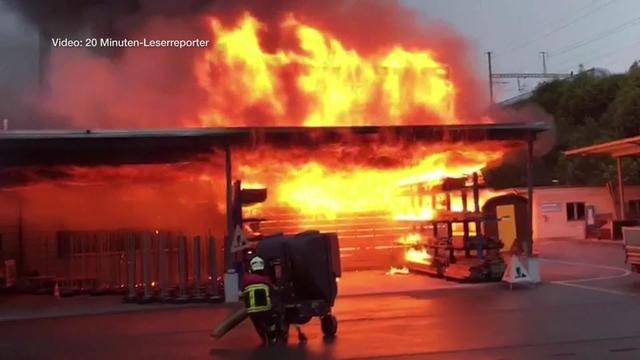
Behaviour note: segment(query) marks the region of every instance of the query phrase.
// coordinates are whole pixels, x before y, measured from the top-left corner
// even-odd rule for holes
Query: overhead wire
[[[619,0],[609,0],[584,14],[565,23],[551,30],[529,40],[519,46],[510,48],[506,51],[516,51],[526,47],[530,45],[555,33],[565,29],[590,16],[594,14],[600,10],[605,8],[613,4]]]
[[[584,39],[580,41],[576,42],[558,50],[550,52],[550,54],[557,57],[557,56],[568,53],[576,49],[592,43],[596,41],[602,40],[606,38],[616,34],[640,24],[640,16],[632,19],[613,28],[604,31],[597,34],[593,37],[589,39]]]

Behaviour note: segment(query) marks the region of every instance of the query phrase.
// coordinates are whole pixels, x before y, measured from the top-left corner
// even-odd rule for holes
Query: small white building
[[[619,207],[616,194],[607,186],[548,186],[548,187],[535,187],[533,199],[533,239],[571,238],[576,239],[595,238],[612,239],[612,222],[617,219],[616,211]],[[640,186],[625,186],[625,206],[628,219],[638,218],[640,207]],[[526,189],[517,189],[518,194],[526,196]]]

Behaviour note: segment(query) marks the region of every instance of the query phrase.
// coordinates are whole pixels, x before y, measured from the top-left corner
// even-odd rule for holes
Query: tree
[[[625,137],[640,135],[640,65],[636,61],[630,68],[627,74],[601,77],[590,71],[582,71],[575,77],[540,84],[528,102],[539,106],[554,118],[556,129],[556,141],[552,150],[534,162],[535,185],[552,185],[555,179],[562,184],[575,185],[601,185],[615,178],[616,167],[614,161],[607,157],[567,157],[562,152],[570,149],[618,139]],[[526,163],[524,154],[518,154],[500,166],[486,171],[485,177],[490,185],[496,187],[523,186],[526,182]],[[629,182],[638,182],[640,178],[640,162],[634,159],[624,161],[625,179]]]

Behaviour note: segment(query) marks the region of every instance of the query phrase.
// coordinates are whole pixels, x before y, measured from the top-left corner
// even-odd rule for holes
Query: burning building
[[[17,239],[5,257],[22,257],[22,271],[44,273],[42,261],[56,252],[56,231],[136,228],[216,235],[219,239],[229,232],[224,218],[225,206],[223,151],[227,151],[228,175],[269,189],[268,201],[244,210],[248,216],[264,218],[254,232],[294,232],[309,228],[339,231],[347,267],[389,266],[389,257],[374,256],[378,264],[362,263],[363,254],[393,249],[407,228],[396,219],[413,216],[430,217],[402,198],[402,188],[417,183],[435,185],[447,178],[465,177],[497,163],[523,140],[531,142],[542,125],[502,124],[482,111],[482,93],[466,65],[464,43],[442,25],[422,26],[411,12],[395,2],[280,2],[276,6],[249,1],[226,3],[193,2],[174,17],[167,17],[175,8],[149,5],[111,9],[108,27],[79,26],[83,32],[134,37],[211,40],[208,48],[127,48],[114,51],[83,49],[52,49],[48,52],[46,85],[36,97],[38,110],[68,128],[115,128],[138,129],[127,132],[109,131],[0,133],[1,158],[3,192],[15,199],[16,211],[9,216],[16,225],[11,237]],[[28,250],[31,224],[43,229],[37,236],[47,249]],[[46,11],[34,18],[50,32],[57,19],[40,20]],[[80,19],[101,9],[79,8]],[[154,128],[182,128],[174,131],[144,130]],[[33,10],[24,5],[27,16]]]

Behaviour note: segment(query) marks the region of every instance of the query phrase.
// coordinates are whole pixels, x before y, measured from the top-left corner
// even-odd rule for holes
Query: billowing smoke
[[[46,46],[43,52],[44,81],[40,92],[29,94],[30,104],[39,110],[41,117],[62,120],[55,123],[40,121],[37,126],[58,126],[80,128],[120,128],[202,126],[199,115],[208,105],[207,95],[195,77],[194,62],[202,56],[204,48],[73,48],[52,48],[51,38],[88,38],[211,39],[215,37],[205,17],[214,16],[228,27],[247,11],[266,26],[260,33],[260,44],[267,52],[288,46],[278,25],[289,13],[308,25],[321,29],[339,40],[345,47],[365,56],[398,44],[407,49],[428,49],[434,53],[437,61],[449,67],[451,80],[456,84],[456,116],[467,121],[475,121],[484,107],[482,88],[471,73],[464,41],[445,25],[438,23],[421,23],[415,13],[401,5],[399,1],[302,1],[286,0],[282,1],[132,0],[98,1],[83,0],[67,1],[33,1],[3,0],[36,26]]]
[[[291,13],[299,21],[339,40],[344,48],[365,56],[388,50],[397,45],[408,51],[428,49],[438,63],[447,65],[451,81],[455,84],[455,104],[457,120],[477,122],[486,104],[483,88],[472,73],[466,43],[443,23],[422,23],[415,13],[393,0],[346,1],[330,0],[229,1],[139,0],[93,1],[87,0],[41,1],[3,0],[35,26],[41,36],[44,80],[39,90],[28,94],[28,101],[39,114],[26,127],[105,128],[150,128],[202,126],[201,114],[210,106],[211,93],[216,93],[216,87],[229,86],[221,79],[205,89],[195,70],[197,61],[204,59],[206,48],[53,48],[51,38],[102,38],[195,39],[216,40],[208,18],[216,17],[224,28],[235,26],[246,11],[264,25],[259,33],[260,46],[267,54],[292,47],[289,36],[279,26]],[[221,166],[203,170],[191,163],[185,168],[180,166],[150,167],[148,171],[127,168],[85,169],[33,169],[6,178],[10,185],[28,184],[32,187],[15,190],[34,210],[39,208],[38,218],[50,218],[52,226],[74,228],[114,227],[135,224],[149,228],[163,223],[175,228],[200,228],[214,218],[222,225],[216,206],[223,198]],[[347,165],[348,156],[326,156],[322,159],[314,159],[320,154],[307,152],[297,158],[316,166],[307,168],[313,170],[325,162],[330,166],[320,173],[330,172],[338,159],[345,159],[343,172],[335,177],[335,189],[343,188],[341,181],[360,170],[370,168],[389,170],[392,165],[362,163],[360,156]],[[271,175],[277,173],[266,163],[276,158],[269,153],[261,167],[235,163],[239,174]],[[395,167],[398,160],[419,164],[419,158],[410,158],[404,153],[386,156]],[[377,171],[371,171],[372,177],[350,182],[355,185],[376,181]],[[297,177],[297,169],[292,167],[290,176]],[[284,163],[292,157],[279,155]],[[464,159],[476,160],[476,156],[465,155]],[[232,107],[237,104],[230,98],[227,105]],[[209,180],[202,180],[200,175],[210,175]],[[303,119],[292,119],[294,123],[301,124]],[[369,151],[375,155],[379,148]]]
[[[211,4],[211,0],[39,0],[33,1],[11,0],[2,0],[5,4],[19,12],[23,17],[34,25],[40,33],[46,36],[72,36],[80,34],[98,37],[116,37],[124,36],[145,21],[148,17],[159,16],[182,16],[199,13],[205,7]]]

